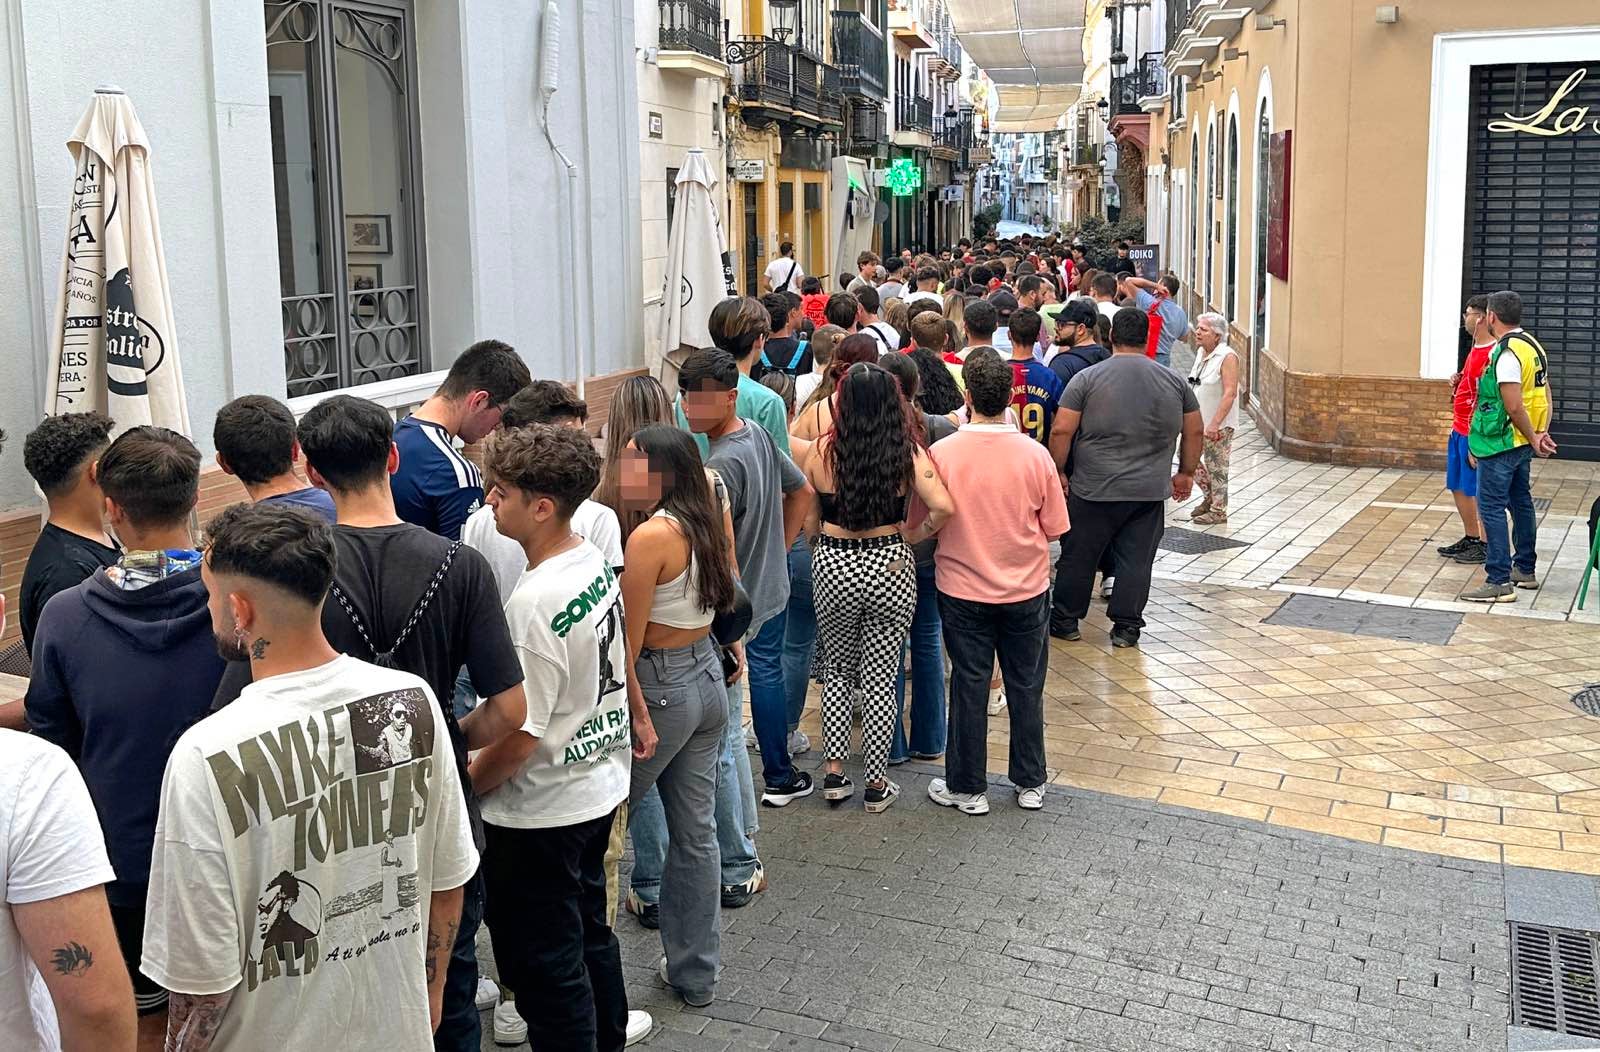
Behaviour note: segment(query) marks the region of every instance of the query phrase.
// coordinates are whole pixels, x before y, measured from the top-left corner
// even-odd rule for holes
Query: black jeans
[[[511,991],[518,1011],[529,1028],[529,1042],[533,1048],[582,1052],[617,1052],[625,1047],[628,1007],[618,941],[607,921],[604,861],[615,811],[599,818],[569,826],[522,829],[486,825],[488,848],[484,857],[488,924],[501,980]]]
[[[952,793],[984,793],[987,788],[987,704],[990,679],[997,655],[1005,690],[1010,721],[1008,777],[1017,788],[1034,788],[1046,782],[1042,708],[1042,693],[1048,666],[1049,591],[1016,603],[988,604],[954,597],[940,592],[938,599],[946,649],[951,662],[945,783]]]
[[[476,1004],[476,989],[479,976],[475,939],[483,918],[485,903],[484,870],[482,864],[463,888],[460,924],[447,968],[440,1025],[434,1036],[435,1052],[478,1052],[482,1042],[480,1013]]]
[[[1142,629],[1145,624],[1142,614],[1149,598],[1153,561],[1164,530],[1164,501],[1091,501],[1069,492],[1068,509],[1071,528],[1062,539],[1062,550],[1054,589],[1052,624],[1080,620],[1088,614],[1095,571],[1108,549],[1114,560],[1116,584],[1106,612],[1114,625]]]

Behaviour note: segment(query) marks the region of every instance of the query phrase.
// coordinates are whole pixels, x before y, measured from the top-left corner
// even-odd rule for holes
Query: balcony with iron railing
[[[1166,77],[1162,53],[1152,52],[1139,57],[1137,62],[1130,62],[1122,68],[1122,72],[1111,78],[1110,114],[1113,118],[1125,115],[1138,115],[1144,113],[1138,101],[1148,97],[1163,95],[1166,91]]]
[[[931,136],[933,126],[932,103],[931,99],[910,97],[901,94],[896,100],[896,130],[914,132]]]
[[[887,114],[881,102],[859,100],[849,103],[849,119],[846,125],[846,136],[849,152],[859,155],[876,153],[879,147],[885,145],[888,139]]]
[[[1166,9],[1165,14],[1165,50],[1171,50],[1177,38],[1188,26],[1190,15],[1196,0],[1165,0]]]
[[[887,97],[888,68],[888,49],[882,33],[868,22],[859,11],[833,11],[833,60],[839,72],[839,91],[880,101]]]
[[[973,146],[972,112],[949,111],[952,115],[942,114],[934,117],[932,134],[935,146],[955,151],[965,150]]]
[[[721,62],[723,58],[721,37],[722,29],[722,15],[718,0],[658,0],[660,17],[659,46],[662,52],[692,52]]]
[[[746,106],[762,106],[793,111],[802,117],[810,117],[822,123],[838,125],[842,120],[842,107],[839,94],[841,80],[840,71],[792,47],[772,45],[739,67],[738,98]]]

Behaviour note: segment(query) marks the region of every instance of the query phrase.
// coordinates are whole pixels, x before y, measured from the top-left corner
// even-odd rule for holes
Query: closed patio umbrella
[[[189,434],[189,419],[178,359],[169,285],[164,261],[147,138],[130,101],[118,88],[100,88],[67,143],[74,161],[74,181],[61,274],[62,294],[52,331],[45,408],[47,415],[98,409],[111,415],[119,431],[141,424],[156,424]]]
[[[731,269],[725,246],[716,193],[719,181],[703,150],[690,149],[679,169],[663,293],[661,361],[647,363],[652,374],[659,376],[670,396],[676,393],[677,369],[692,351],[713,346],[707,324],[714,304],[734,294]]]

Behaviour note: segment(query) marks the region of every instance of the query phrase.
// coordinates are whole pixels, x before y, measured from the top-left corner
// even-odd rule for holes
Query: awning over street
[[[999,104],[992,130],[1000,132],[1048,131],[1056,128],[1058,118],[1069,110],[1079,97],[1083,72],[1084,3],[1077,0],[948,0],[952,23],[957,37],[971,59],[988,74],[996,89]]]

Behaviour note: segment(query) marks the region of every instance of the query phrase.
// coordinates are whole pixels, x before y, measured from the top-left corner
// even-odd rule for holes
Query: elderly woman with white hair
[[[1226,342],[1228,325],[1225,318],[1216,312],[1200,314],[1192,328],[1198,351],[1187,381],[1194,387],[1201,410],[1204,432],[1201,470],[1194,480],[1205,496],[1190,518],[1192,522],[1204,525],[1227,523],[1229,465],[1232,437],[1238,424],[1239,410],[1238,400],[1240,371],[1238,355]]]

